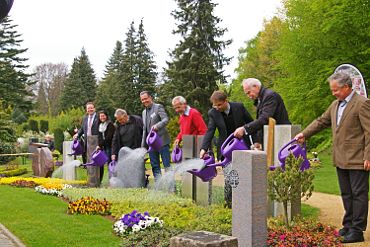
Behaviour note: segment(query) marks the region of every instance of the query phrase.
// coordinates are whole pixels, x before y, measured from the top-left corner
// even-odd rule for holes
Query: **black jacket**
[[[263,139],[263,126],[268,124],[269,118],[270,116],[276,120],[276,124],[291,124],[288,117],[288,114],[281,96],[277,93],[271,90],[261,87],[258,99],[254,102],[257,107],[257,114],[256,119],[252,122],[245,124],[244,126],[246,130],[249,134],[253,134],[257,133],[257,138],[256,142],[262,143]]]
[[[219,137],[217,141],[217,156],[220,160],[221,155],[220,154],[220,148],[221,146],[228,136],[227,135],[227,127],[222,113],[213,108],[208,111],[208,119],[209,117],[208,125],[208,129],[203,139],[202,145],[201,149],[207,150],[211,147],[211,143],[214,136],[215,130],[217,129],[219,133]],[[252,117],[249,113],[241,103],[233,102],[229,102],[232,113],[234,124],[235,129],[253,121]]]
[[[107,148],[111,148],[112,146],[112,142],[113,136],[115,132],[115,127],[114,125],[110,120],[107,125],[107,127],[104,133],[104,139],[103,137],[103,133],[101,132],[99,132],[98,139],[98,143],[99,147],[103,149],[109,147]]]
[[[112,144],[112,155],[118,155],[120,149],[125,146],[130,148],[133,149],[141,147],[142,136],[143,130],[143,123],[142,119],[138,116],[133,115],[129,115],[129,120],[126,124],[121,124],[117,123],[117,126],[113,137]]]

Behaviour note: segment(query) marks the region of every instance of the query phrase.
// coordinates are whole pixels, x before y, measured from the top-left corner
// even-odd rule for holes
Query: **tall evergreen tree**
[[[30,75],[25,72],[28,67],[25,63],[28,59],[21,56],[28,50],[19,48],[23,40],[19,38],[21,36],[15,29],[18,25],[13,25],[11,20],[8,18],[4,18],[0,24],[0,99],[4,107],[12,106],[15,109],[28,113],[32,106],[32,104],[30,96],[32,95],[30,88],[30,86],[34,83],[29,80]]]
[[[223,66],[229,64],[230,59],[223,55],[222,50],[230,44],[231,40],[222,41],[220,39],[226,31],[226,29],[219,28],[218,25],[222,20],[214,15],[214,8],[217,6],[210,0],[176,0],[179,8],[171,13],[180,24],[172,33],[181,35],[182,39],[171,53],[171,57],[172,61],[168,62],[168,67],[165,72],[166,76],[166,81],[162,88],[161,97],[168,97],[162,100],[169,101],[174,95],[182,95],[188,100],[190,104],[200,109],[201,112],[206,113],[209,107],[209,98],[212,93],[217,87],[217,82],[222,83],[227,82],[223,73]]]
[[[92,67],[88,57],[84,48],[82,48],[80,56],[74,59],[72,66],[71,72],[68,78],[65,83],[61,98],[61,109],[64,110],[68,109],[72,107],[79,107],[84,106],[87,102],[95,100],[96,90],[96,78]]]
[[[124,53],[123,54],[123,60],[118,71],[118,75],[119,85],[117,90],[119,94],[118,99],[122,107],[130,113],[135,113],[133,106],[133,102],[139,98],[135,93],[135,79],[137,78],[135,74],[136,70],[137,58],[137,46],[136,35],[135,37],[136,31],[134,26],[134,22],[132,22],[126,36]]]
[[[137,61],[135,73],[136,74],[135,87],[135,94],[136,100],[132,102],[134,104],[133,108],[133,112],[139,113],[142,108],[142,103],[138,100],[140,92],[145,90],[155,94],[155,86],[157,77],[157,73],[156,71],[157,67],[154,61],[153,56],[154,56],[151,50],[150,50],[144,30],[143,20],[141,20],[138,30],[137,37]]]
[[[115,109],[120,107],[120,96],[119,94],[120,90],[118,76],[118,72],[123,60],[123,47],[121,42],[117,41],[111,57],[110,57],[105,69],[105,74],[102,80],[99,84],[97,90],[96,101],[95,101],[97,109],[103,109],[107,111],[110,116],[113,116]]]

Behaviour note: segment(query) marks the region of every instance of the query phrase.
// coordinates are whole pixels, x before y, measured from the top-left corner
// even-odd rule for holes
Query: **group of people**
[[[333,134],[333,160],[336,167],[345,213],[343,220],[343,227],[339,232],[343,237],[345,243],[364,241],[363,234],[367,224],[370,159],[370,100],[355,93],[350,76],[341,72],[332,75],[328,80],[331,91],[336,98],[325,113],[295,137],[298,142],[302,142],[307,138],[326,128],[331,127]],[[185,98],[177,95],[172,101],[173,108],[180,116],[179,120],[180,130],[173,144],[179,146],[183,135],[204,135],[199,157],[203,158],[206,153],[211,152],[213,140],[217,129],[218,135],[216,143],[218,161],[224,160],[219,149],[228,136],[232,134],[236,137],[245,139],[245,142],[257,149],[262,149],[263,131],[263,126],[267,124],[270,117],[274,118],[277,124],[291,124],[282,98],[278,93],[264,87],[257,78],[249,78],[242,81],[242,86],[245,94],[253,101],[256,108],[256,118],[253,119],[241,102],[229,102],[226,94],[221,91],[214,91],[210,98],[213,107],[208,111],[208,126],[204,121],[200,112],[194,108],[189,106]],[[83,134],[87,135],[87,141],[85,145],[89,145],[89,135],[96,135],[98,140],[97,148],[104,149],[109,154],[112,160],[117,159],[119,149],[124,146],[132,148],[147,147],[146,138],[150,131],[156,131],[162,139],[162,148],[158,151],[150,151],[149,155],[154,177],[158,179],[161,175],[160,156],[166,171],[170,166],[170,137],[166,128],[169,120],[163,105],[155,103],[150,93],[146,91],[140,93],[140,99],[144,107],[141,117],[127,114],[124,109],[116,109],[115,116],[117,124],[116,128],[104,111],[99,112],[99,117],[95,113],[94,104],[90,102],[86,104],[87,114],[83,121],[82,127],[74,138],[79,137]],[[231,189],[225,183],[225,202],[231,208]],[[250,143],[249,134],[253,137],[255,143]]]

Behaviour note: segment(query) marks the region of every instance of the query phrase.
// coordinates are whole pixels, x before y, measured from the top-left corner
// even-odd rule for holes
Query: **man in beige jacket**
[[[328,79],[332,93],[337,98],[321,116],[315,120],[305,129],[295,137],[299,142],[303,142],[305,138],[308,138],[326,128],[331,127],[333,136],[333,161],[336,168],[345,213],[342,222],[343,228],[339,230],[339,234],[343,237],[342,243],[364,242],[363,232],[366,228],[367,224],[368,204],[369,179],[370,161],[370,100],[357,94],[352,88],[352,82],[350,76],[344,73],[335,73]]]

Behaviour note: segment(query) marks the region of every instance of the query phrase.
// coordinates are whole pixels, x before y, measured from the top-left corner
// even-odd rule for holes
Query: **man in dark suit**
[[[245,94],[251,99],[255,101],[254,103],[257,107],[257,114],[256,119],[252,122],[246,124],[242,127],[237,128],[234,133],[235,136],[240,138],[247,133],[250,134],[257,134],[256,138],[255,147],[260,149],[263,138],[263,126],[267,125],[270,117],[274,118],[276,120],[276,124],[291,124],[288,117],[288,114],[283,101],[280,95],[273,91],[263,87],[261,83],[258,79],[253,78],[249,78],[243,80],[242,84]]]
[[[299,134],[295,138],[301,142],[322,130],[331,127],[333,136],[333,163],[336,168],[345,213],[342,222],[343,228],[339,230],[339,234],[343,237],[342,243],[364,242],[363,231],[366,231],[367,224],[370,159],[370,100],[357,94],[352,88],[352,82],[350,76],[344,73],[336,73],[328,78],[332,94],[337,98],[321,116],[315,120]]]
[[[91,155],[95,150],[98,145],[99,126],[100,122],[95,109],[94,103],[88,102],[86,105],[86,114],[82,122],[82,126],[74,136],[74,139],[81,138],[82,134],[84,137],[84,147],[86,159],[88,164],[90,161]],[[96,172],[93,166],[91,170],[89,166],[88,171],[89,175],[100,178],[100,173],[98,169]],[[90,183],[89,179],[89,185],[96,187],[98,186],[100,182],[97,185],[95,180]],[[97,171],[99,174],[95,174]]]
[[[222,160],[223,158],[220,153],[220,149],[223,143],[229,135],[231,135],[235,130],[237,128],[254,120],[252,118],[250,115],[243,105],[243,104],[235,102],[229,102],[225,93],[220,91],[214,91],[210,99],[214,107],[208,111],[208,129],[203,139],[203,140],[199,156],[202,159],[206,152],[211,149],[211,145],[216,129],[218,130],[219,134],[216,146],[217,146],[217,156],[218,160]],[[225,199],[227,206],[231,208],[231,186],[225,182]],[[224,171],[224,173],[227,173],[227,167]]]
[[[170,137],[168,132],[166,126],[169,120],[164,108],[161,104],[157,104],[153,102],[153,98],[148,91],[144,91],[140,93],[140,99],[145,108],[142,113],[143,125],[143,132],[141,146],[148,148],[146,141],[147,136],[152,129],[157,132],[162,140],[162,148],[158,151],[153,150],[149,152],[149,156],[152,169],[155,180],[157,180],[161,176],[160,159],[161,155],[163,165],[166,171],[170,168],[170,153],[169,149]]]

